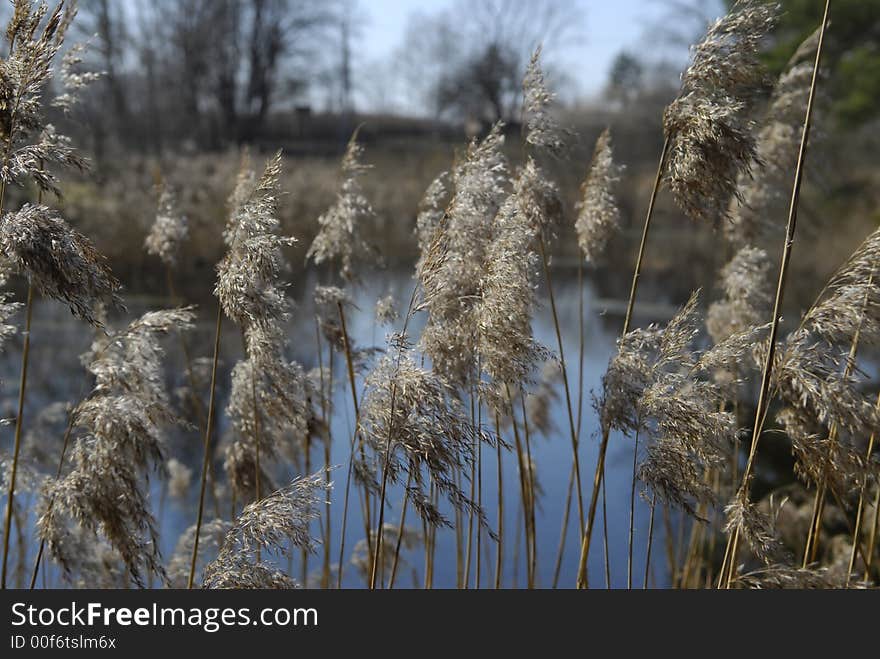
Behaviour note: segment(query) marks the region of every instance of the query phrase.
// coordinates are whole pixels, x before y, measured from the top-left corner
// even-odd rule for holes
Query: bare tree
[[[445,114],[491,121],[502,118],[510,118],[515,108],[521,77],[530,53],[542,42],[548,55],[578,34],[581,16],[574,0],[547,0],[539,4],[528,0],[460,0],[452,9],[432,14],[416,14],[411,17],[403,45],[394,57],[409,64],[408,77],[419,91],[424,106],[439,115]]]
[[[612,63],[606,90],[606,94],[611,101],[619,104],[622,108],[626,108],[639,97],[643,90],[644,82],[644,65],[637,57],[625,51],[618,54]]]

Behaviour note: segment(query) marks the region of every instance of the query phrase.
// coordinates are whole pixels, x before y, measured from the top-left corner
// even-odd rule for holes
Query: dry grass
[[[76,90],[94,80],[74,54],[58,62],[72,14],[19,0],[8,34],[10,53],[0,67],[0,248],[4,283],[27,289],[23,328],[15,327],[13,293],[0,296],[0,341],[23,334],[14,438],[0,465],[6,499],[2,585],[35,555],[32,585],[86,587],[294,588],[362,583],[371,589],[400,586],[405,569],[430,588],[440,560],[454,563],[458,588],[509,587],[513,564],[533,589],[550,568],[577,567],[576,587],[589,587],[590,548],[599,538],[598,509],[602,499],[606,576],[611,560],[605,511],[605,456],[612,441],[631,449],[627,587],[648,586],[655,529],[665,525],[670,585],[678,587],[871,587],[878,575],[878,382],[872,376],[880,331],[880,233],[873,231],[857,249],[806,225],[825,246],[818,275],[800,282],[793,293],[813,299],[796,328],[781,318],[788,283],[811,264],[792,257],[800,206],[836,203],[805,183],[815,160],[805,152],[813,118],[820,121],[822,29],[801,48],[765,104],[759,50],[777,12],[771,4],[741,0],[695,49],[678,95],[657,122],[666,134],[657,165],[625,168],[614,129],[599,132],[595,144],[565,125],[534,52],[524,80],[521,136],[499,124],[469,144],[414,154],[370,148],[355,131],[340,160],[233,153],[175,158],[169,162],[129,159],[91,179],[75,172],[86,165],[69,142],[44,121],[46,101],[74,113]],[[28,373],[48,355],[30,353],[30,337],[42,331],[32,314],[35,296],[66,307],[94,334],[80,398],[29,415],[43,392],[28,387]],[[595,393],[583,379],[587,317],[583,302],[585,279],[601,284],[607,264],[627,256],[640,235],[622,335]],[[541,552],[546,479],[559,478],[537,459],[540,435],[570,446],[569,492],[557,557]],[[688,300],[667,323],[640,326],[639,304],[662,273],[683,271],[689,254],[700,256],[678,280]],[[553,257],[571,258],[578,268],[578,377],[568,346]],[[400,296],[383,294],[358,311],[366,277],[390,263],[416,262],[412,290]],[[127,320],[120,284],[174,300],[174,307]],[[168,560],[161,552],[164,506],[175,505],[188,523]],[[289,332],[291,320],[309,313],[292,304],[293,290],[314,301],[307,347]],[[217,313],[212,345],[189,336],[197,315],[188,300]],[[600,438],[593,480],[582,484],[583,437]],[[782,472],[762,462],[771,432],[790,457]],[[518,501],[504,501],[504,465],[515,463]],[[554,346],[541,345],[533,331],[541,314],[553,325]],[[634,519],[643,504],[651,518],[648,538],[636,537]],[[581,551],[577,560],[562,551],[573,519]],[[373,342],[358,344],[355,321],[373,322]],[[791,199],[786,232],[774,221],[781,199]],[[344,502],[337,512],[329,490],[344,475]],[[742,427],[752,436],[744,471],[739,458]],[[318,569],[309,574],[309,556],[323,543]],[[437,549],[447,535],[456,548],[451,559]],[[237,352],[223,341],[223,325],[236,334]],[[645,566],[634,565],[640,541],[648,548]],[[25,495],[39,501],[35,515],[20,503]],[[649,210],[643,226],[631,222],[643,204]],[[412,559],[422,551],[425,563],[419,575]],[[183,360],[167,358],[172,340]]]

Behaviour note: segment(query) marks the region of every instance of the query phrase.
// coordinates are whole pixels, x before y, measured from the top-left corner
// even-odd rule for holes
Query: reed
[[[791,198],[784,245],[782,253],[767,352],[764,361],[754,424],[748,456],[737,497],[743,504],[747,503],[754,462],[768,405],[772,373],[786,280],[793,247],[798,215],[800,193],[804,169],[820,66],[830,10],[830,0],[826,0],[824,14],[813,69],[813,73]],[[730,533],[730,541],[722,567],[722,578],[726,588],[730,587],[736,575],[736,560],[740,535],[740,524]]]
[[[159,182],[139,238],[166,298],[180,302],[178,287],[223,237],[213,290],[217,303],[212,346],[187,339],[197,317],[193,307],[153,310],[128,319],[117,280],[96,247],[53,207],[62,172],[87,165],[45,118],[75,111],[77,90],[94,80],[82,47],[64,45],[74,12],[26,0],[15,0],[0,72],[0,285],[19,275],[24,305],[0,294],[0,347],[21,330],[15,424],[0,469],[6,497],[1,586],[27,585],[23,565],[35,557],[29,585],[82,587],[335,588],[360,581],[370,590],[414,587],[555,588],[576,564],[576,587],[590,587],[590,546],[597,543],[600,503],[605,587],[626,558],[626,588],[862,588],[876,579],[879,504],[876,446],[880,409],[870,352],[880,343],[880,230],[872,232],[833,275],[788,333],[781,317],[789,290],[807,160],[819,132],[831,3],[825,0],[822,25],[797,50],[772,89],[762,72],[762,54],[780,11],[773,2],[738,0],[694,48],[677,93],[662,115],[662,142],[638,233],[620,333],[599,384],[588,382],[599,314],[586,304],[589,284],[604,294],[627,211],[617,137],[603,129],[583,164],[576,135],[564,126],[538,47],[525,62],[520,106],[515,89],[506,93],[522,117],[518,140],[500,120],[461,148],[405,214],[383,197],[409,181],[369,165],[362,141],[372,144],[377,132],[353,131],[332,182],[305,170],[291,174],[280,151],[256,170],[245,152],[223,214],[208,188],[185,189],[183,161],[162,157],[163,169],[179,178]],[[661,322],[640,326],[639,294],[663,235],[656,230],[666,214],[694,222],[692,232],[716,231],[702,255],[713,269],[718,297],[705,301],[700,289]],[[81,359],[86,377],[75,400],[32,339],[43,335],[39,298],[65,306],[97,334]],[[382,256],[369,240],[410,217],[419,253],[407,306],[398,313],[394,279],[375,274]],[[793,469],[771,475],[766,497],[757,501],[759,460],[770,432],[791,454]],[[99,226],[91,185],[75,179],[69,218],[79,226]],[[742,400],[757,398],[743,471],[739,448]],[[582,489],[581,450],[595,436],[597,456],[589,500]],[[107,202],[128,220],[137,190],[107,186]],[[576,296],[568,302],[557,255],[576,255]],[[624,497],[606,476],[619,447],[630,479]],[[195,517],[165,558],[172,510]],[[347,465],[338,513],[331,495],[334,452]],[[198,499],[189,501],[195,465],[187,437],[201,437]],[[237,361],[224,366],[224,330],[242,341]],[[576,515],[580,551],[575,563],[566,556]],[[777,272],[762,246],[782,237]],[[561,522],[555,555],[545,543],[556,522]],[[351,433],[343,446],[333,446],[334,425]],[[208,199],[216,222],[206,221],[196,209]],[[300,251],[288,228],[311,239]],[[785,233],[771,222],[787,210]],[[227,178],[212,156],[210,174]],[[22,308],[21,329],[7,323]],[[537,331],[553,328],[546,347]],[[59,365],[75,358],[59,348]]]

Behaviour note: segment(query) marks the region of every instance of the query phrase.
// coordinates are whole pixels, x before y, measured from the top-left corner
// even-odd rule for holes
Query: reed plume
[[[74,423],[80,434],[73,448],[72,467],[65,475],[49,484],[43,493],[37,528],[51,554],[68,574],[79,567],[78,558],[69,543],[71,526],[77,525],[93,534],[101,534],[120,555],[132,580],[142,586],[144,573],[164,574],[158,547],[158,534],[148,503],[144,483],[149,465],[163,465],[163,428],[176,421],[164,384],[162,361],[164,352],[159,339],[170,331],[191,328],[194,316],[190,309],[149,312],[109,339],[91,359],[88,369],[96,377],[92,395],[74,409]]]
[[[383,524],[383,542],[384,547],[394,547],[394,551],[381,552],[381,574],[394,574],[395,567],[406,567],[407,563],[400,555],[401,550],[412,550],[420,544],[422,539],[421,533],[412,527],[402,527],[392,524]],[[368,557],[368,544],[365,538],[358,541],[353,548],[350,561],[367,583],[371,579],[372,563]],[[375,531],[373,530],[373,546],[377,546],[378,542]]]
[[[50,13],[47,3],[16,0],[6,34],[9,49],[7,57],[0,61],[0,140],[3,144],[0,165],[0,214],[3,210],[7,185],[32,181],[38,188],[38,203],[4,215],[0,220],[0,251],[29,276],[18,406],[13,453],[13,463],[7,495],[1,587],[6,587],[7,563],[15,489],[15,479],[20,451],[28,368],[34,289],[50,297],[56,297],[68,303],[75,315],[97,324],[92,305],[96,298],[108,298],[119,304],[116,292],[119,286],[89,242],[71,230],[42,204],[43,193],[50,191],[60,196],[57,178],[50,164],[82,170],[87,164],[71,146],[70,140],[45,121],[43,95],[53,78],[53,65],[76,11],[60,2]],[[76,83],[62,72],[62,83],[67,85],[68,107],[73,99]]]
[[[316,542],[310,535],[310,522],[320,516],[320,509],[332,484],[328,485],[322,472],[298,479],[258,501],[248,504],[227,532],[219,550],[217,558],[205,567],[203,588],[218,589],[294,588],[298,586],[292,578],[261,559],[261,552],[285,555],[294,547],[313,551]]]
[[[784,405],[780,418],[792,443],[796,473],[805,480],[843,495],[864,479],[866,469],[877,470],[866,463],[861,442],[880,428],[880,415],[874,402],[862,392],[862,384],[866,377],[854,362],[857,345],[875,345],[880,338],[880,295],[873,275],[880,259],[880,231],[874,231],[829,281],[816,301],[804,316],[799,327],[787,337],[774,368],[773,385]]]
[[[483,277],[487,251],[492,237],[493,219],[506,198],[507,163],[502,151],[504,140],[502,125],[498,122],[481,142],[471,144],[463,160],[457,164],[452,173],[453,196],[445,215],[442,232],[428,244],[432,259],[427,262],[424,251],[421,266],[422,309],[427,310],[427,320],[420,339],[421,346],[437,371],[451,383],[462,387],[473,379],[474,374],[477,334],[476,308],[480,295],[479,285]]]
[[[752,589],[794,589],[798,590],[817,589],[843,589],[846,583],[845,576],[838,570],[826,567],[822,567],[811,569],[779,565],[775,565],[739,575],[734,583]]]
[[[813,67],[809,58],[815,55],[818,39],[818,30],[803,43],[778,80],[756,136],[755,161],[755,172],[743,171],[739,174],[736,194],[732,200],[728,219],[723,225],[725,238],[737,249],[756,244],[773,229],[772,217],[785,212],[785,205],[788,200],[785,191],[790,178],[790,173],[797,163],[803,117],[809,95]]]
[[[720,343],[732,336],[757,326],[765,319],[772,300],[769,257],[765,251],[752,247],[743,247],[722,269],[720,275],[723,298],[710,305],[707,315],[706,326],[709,334],[715,343]]]
[[[738,176],[749,171],[756,155],[752,115],[756,94],[761,89],[763,75],[758,55],[761,44],[775,23],[780,7],[755,0],[739,0],[729,14],[712,24],[704,40],[693,49],[691,64],[683,74],[680,93],[664,113],[664,130],[670,143],[666,179],[673,196],[688,216],[696,220],[704,219],[714,222],[726,218],[729,200],[736,194]]]
[[[540,44],[530,57],[523,80],[523,113],[526,125],[526,143],[544,152],[557,156],[562,155],[567,149],[571,133],[562,128],[553,116],[552,111],[555,95],[549,91],[540,62],[542,51]]]
[[[195,540],[196,524],[189,527],[180,535],[171,558],[168,563],[167,571],[169,587],[180,589],[187,588],[188,579]],[[205,558],[207,556],[216,557],[220,547],[231,525],[227,520],[215,519],[201,525],[199,542],[200,548],[200,559],[196,572],[203,572],[205,567],[210,561]],[[199,580],[201,582],[204,577],[201,573]]]
[[[374,218],[373,208],[363,193],[360,179],[371,167],[362,163],[363,147],[357,142],[358,132],[354,132],[348,143],[341,165],[341,186],[334,205],[318,218],[319,230],[306,255],[317,265],[327,262],[335,263],[338,267],[340,276],[347,281],[354,277],[354,267],[356,259],[364,254],[367,248],[361,237],[362,226]]]
[[[658,501],[678,505],[693,516],[696,502],[712,503],[714,498],[703,477],[706,469],[720,465],[728,455],[736,432],[735,421],[730,413],[719,410],[720,392],[716,384],[706,377],[715,364],[743,359],[755,338],[755,331],[750,328],[739,340],[729,340],[701,354],[692,347],[698,332],[696,307],[698,299],[696,293],[680,312],[663,328],[652,327],[633,331],[623,338],[603,380],[603,391],[599,406],[602,423],[632,435],[639,434],[647,443],[647,455],[639,470],[639,476],[657,496]]]
[[[391,339],[392,350],[381,358],[365,378],[365,390],[359,426],[366,445],[375,457],[376,464],[383,464],[389,484],[409,481],[407,489],[415,510],[429,526],[450,526],[449,522],[428,494],[428,480],[445,497],[452,508],[464,513],[474,512],[482,525],[486,525],[485,515],[458,484],[455,474],[468,468],[475,458],[474,451],[475,442],[483,442],[494,446],[494,438],[485,431],[472,425],[455,393],[455,387],[437,373],[420,366],[418,356],[403,336],[394,335]],[[370,466],[361,471],[375,473],[376,469]]]
[[[0,221],[0,250],[43,296],[66,303],[74,315],[97,327],[101,327],[100,309],[102,304],[125,310],[119,293],[121,285],[111,273],[103,256],[98,253],[89,240],[74,230],[50,208],[40,205],[25,204],[19,211],[5,213]]]
[[[400,317],[395,298],[391,293],[378,299],[375,306],[375,320],[381,325],[390,325],[396,322]]]
[[[829,18],[830,0],[826,0],[815,56],[811,81],[800,144],[783,249],[781,258],[779,275],[774,303],[772,321],[766,353],[763,360],[761,382],[748,459],[737,496],[742,507],[748,503],[754,462],[771,396],[770,388],[776,359],[776,347],[788,268],[790,262],[797,224],[801,187],[811,126],[824,42]],[[728,588],[736,576],[738,540],[741,530],[737,526],[730,535],[722,566],[720,584],[725,583]]]
[[[158,206],[156,217],[150,231],[145,240],[145,247],[148,253],[158,257],[169,268],[173,268],[176,264],[182,243],[187,239],[189,231],[187,218],[179,211],[175,191],[166,183],[161,183],[160,188]]]
[[[535,228],[538,247],[555,331],[559,361],[561,369],[572,451],[574,478],[577,496],[579,527],[583,533],[584,520],[583,493],[580,474],[579,445],[578,431],[576,427],[562,335],[551,274],[546,239],[553,234],[554,223],[562,217],[561,206],[556,188],[543,174],[533,158],[529,156],[524,172],[529,175],[520,178],[528,183],[524,197],[528,204],[524,210]],[[540,47],[532,58],[523,83],[523,114],[528,117],[524,139],[526,145],[534,146],[538,155],[545,152],[555,156],[562,156],[564,143],[572,135],[553,121],[550,113],[553,97],[546,88],[539,64]],[[524,416],[523,421],[527,461],[520,460],[521,468],[531,465],[529,443],[528,420]],[[532,547],[530,586],[533,581],[536,546],[534,534],[534,508],[532,507]],[[535,502],[532,491],[532,506]],[[534,482],[530,487],[534,490]]]
[[[170,458],[167,462],[166,467],[168,475],[168,494],[174,499],[184,501],[188,493],[192,479],[192,470],[187,466],[175,458]]]
[[[419,205],[415,229],[420,254],[426,254],[429,250],[445,217],[449,193],[449,173],[444,171],[433,180],[424,193]]]
[[[560,396],[558,389],[558,384],[561,379],[561,371],[557,362],[549,358],[544,364],[536,386],[526,397],[526,412],[534,434],[540,434],[550,438],[558,429],[552,411],[553,405],[559,400]]]
[[[278,235],[277,207],[279,194],[278,181],[281,170],[281,155],[279,151],[267,164],[262,175],[243,202],[233,213],[224,235],[229,249],[217,267],[217,282],[214,291],[226,315],[243,328],[266,325],[283,317],[287,307],[284,287],[278,279],[286,267],[281,248],[294,244],[297,239]]]
[[[610,239],[620,228],[621,212],[613,190],[619,181],[622,167],[614,162],[610,130],[604,129],[597,141],[588,174],[582,184],[576,210],[575,229],[581,251],[587,263],[597,264],[605,250]]]
[[[268,468],[280,452],[292,449],[291,442],[298,452],[302,450],[306,437],[310,436],[312,415],[310,383],[300,364],[287,360],[284,356],[284,341],[280,328],[250,328],[246,333],[248,358],[236,364],[232,372],[232,387],[226,412],[231,422],[234,440],[227,450],[225,465],[231,486],[243,500],[257,497],[257,481],[265,482],[264,491],[271,491]]]
[[[6,35],[10,53],[0,63],[0,139],[3,143],[3,154],[0,166],[0,183],[5,191],[5,185],[32,180],[41,190],[59,193],[56,176],[47,166],[53,164],[80,169],[85,168],[85,162],[71,147],[68,139],[56,133],[53,127],[45,122],[43,95],[54,76],[53,63],[63,45],[67,30],[76,11],[60,1],[51,12],[46,2],[33,2],[29,0],[16,0],[12,18],[7,26]]]
[[[534,161],[530,159],[514,183],[514,188],[497,213],[492,228],[493,234],[486,250],[486,263],[474,312],[476,323],[476,348],[482,370],[490,379],[490,385],[483,389],[497,410],[507,412],[506,389],[521,387],[530,382],[537,364],[548,356],[548,351],[536,342],[532,334],[531,323],[537,303],[535,295],[539,257],[535,250],[538,233],[559,215],[561,207],[557,190],[542,177]]]

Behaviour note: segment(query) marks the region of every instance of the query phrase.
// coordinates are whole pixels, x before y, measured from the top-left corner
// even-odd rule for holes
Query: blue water
[[[87,380],[77,357],[88,348],[92,332],[55,302],[40,302],[35,309],[31,348],[32,359],[25,416],[25,431],[40,409],[54,401],[79,399]],[[552,413],[557,431],[550,437],[533,436],[531,450],[542,492],[537,515],[538,587],[551,586],[572,460],[565,400],[561,382]],[[580,454],[584,507],[588,508],[598,449],[597,418],[593,405],[593,392],[598,392],[621,322],[617,316],[606,316],[588,285],[584,295],[586,310],[583,409]],[[612,436],[607,459],[607,504],[611,586],[626,586],[632,450],[631,439]],[[337,562],[347,460],[354,419],[343,360],[335,358],[332,463],[340,466],[333,472],[331,560]],[[348,315],[349,331],[357,346],[383,345],[387,328],[378,327],[374,320],[374,300],[391,291],[402,308],[409,298],[412,282],[410,277],[387,272],[363,282],[357,289],[356,306]],[[172,438],[170,453],[193,468],[194,475],[187,501],[164,500],[159,519],[164,557],[170,558],[180,533],[195,521],[200,453],[198,432]],[[505,547],[503,586],[526,586],[518,475],[515,455],[508,450],[503,457]],[[575,281],[564,281],[556,291],[572,394],[576,406],[578,375],[578,289]],[[289,326],[290,356],[309,368],[316,366],[314,314],[309,300],[300,299]],[[15,417],[20,337],[8,342],[2,361],[2,417]],[[456,586],[456,542],[452,529],[438,532],[433,587]],[[580,544],[576,503],[573,498],[559,585],[571,588],[575,582]],[[483,447],[483,504],[492,530],[497,529],[496,464],[494,449]],[[229,370],[242,353],[239,331],[228,325],[222,341],[222,375],[218,391],[220,410],[225,406]],[[424,552],[421,545],[403,552],[396,587],[421,587],[423,583]],[[642,586],[649,511],[643,501],[636,500],[634,586]],[[210,357],[214,310],[206,304],[198,329],[188,338],[194,356]],[[600,505],[589,565],[591,586],[605,585]],[[659,514],[655,524],[652,585],[664,585],[668,579],[663,550],[663,527]],[[357,494],[353,488],[346,537],[346,557],[364,534]],[[557,343],[548,304],[537,313],[533,328],[536,338],[557,353]],[[494,585],[496,544],[486,536],[482,548],[481,587]],[[403,496],[398,486],[389,491],[385,522],[397,525]],[[344,566],[344,587],[363,587],[363,576],[351,564]],[[130,315],[167,304],[161,300],[130,300]],[[279,558],[279,565],[300,577],[300,557],[297,551],[291,559]],[[175,342],[169,339],[169,364],[182,364]],[[61,438],[47,435],[43,442],[50,454],[60,446]],[[11,451],[12,427],[3,428],[2,450]],[[49,586],[62,586],[57,568],[46,571]],[[311,459],[313,470],[323,463],[323,448],[317,445]],[[156,502],[161,501],[161,481],[153,477],[151,495]],[[406,524],[421,532],[421,524],[410,507]],[[321,555],[310,557],[309,573],[320,573]],[[19,501],[30,511],[34,496],[23,492]],[[299,288],[311,292],[315,282],[312,274]],[[215,440],[223,435],[228,423],[221,416]],[[30,519],[28,554],[36,551]],[[411,323],[411,334],[417,337],[423,319]],[[475,550],[469,584],[474,587]],[[218,456],[217,469],[222,471],[222,456]],[[329,362],[325,348],[324,366]]]

